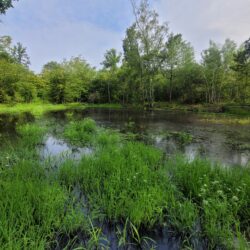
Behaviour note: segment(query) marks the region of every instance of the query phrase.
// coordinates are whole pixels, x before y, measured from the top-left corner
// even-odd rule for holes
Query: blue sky
[[[126,29],[133,21],[132,11],[129,0],[19,0],[14,9],[9,10],[6,15],[1,17],[2,22],[0,25],[0,35],[12,35],[14,42],[21,41],[27,48],[32,61],[31,69],[39,72],[43,64],[51,60],[55,60],[60,61],[64,58],[69,58],[73,56],[81,55],[94,66],[99,67],[105,51],[110,48],[115,48],[122,51],[122,41]],[[183,34],[185,39],[191,42],[194,47],[199,59],[200,52],[208,46],[209,38],[221,43],[228,37],[239,43],[247,39],[250,35],[250,0],[151,0],[152,6],[160,13],[160,20],[169,22],[170,30],[174,32],[179,32]]]

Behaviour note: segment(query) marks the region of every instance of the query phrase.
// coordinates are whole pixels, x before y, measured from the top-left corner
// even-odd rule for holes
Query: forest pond
[[[89,148],[80,148],[72,147],[66,143],[63,139],[57,137],[57,131],[63,130],[64,125],[73,120],[80,120],[84,118],[89,117],[95,120],[97,124],[106,127],[116,129],[146,143],[155,145],[161,149],[168,155],[180,153],[184,153],[189,160],[199,157],[208,158],[209,160],[231,166],[238,165],[245,166],[249,164],[250,156],[250,125],[227,125],[210,123],[202,120],[199,114],[186,112],[162,111],[147,111],[123,109],[90,108],[82,110],[80,109],[50,112],[39,118],[39,122],[48,123],[53,127],[46,136],[43,147],[41,149],[41,155],[45,158],[50,156],[53,157],[61,155],[78,158],[83,154],[89,154],[93,150]],[[24,113],[19,115],[0,115],[0,133],[3,139],[1,145],[8,137],[7,141],[15,138],[15,125],[35,121],[35,119],[30,113]]]

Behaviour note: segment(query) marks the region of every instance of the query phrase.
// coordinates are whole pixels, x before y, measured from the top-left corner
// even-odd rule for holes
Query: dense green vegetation
[[[28,69],[30,61],[25,48],[20,42],[13,46],[10,36],[0,36],[0,103],[8,103],[31,102],[38,100],[49,101],[53,103],[85,102],[96,103],[111,103],[134,104],[152,108],[155,102],[174,102],[190,104],[199,103],[215,104],[220,103],[231,103],[248,104],[250,100],[250,40],[244,42],[239,48],[234,41],[227,39],[223,45],[210,41],[209,47],[202,52],[202,59],[199,64],[195,59],[193,46],[183,38],[181,34],[172,34],[166,24],[161,24],[157,12],[151,10],[147,0],[142,0],[138,7],[132,0],[135,19],[134,24],[127,29],[123,43],[123,53],[119,53],[114,49],[109,50],[105,53],[101,69],[93,68],[80,56],[59,62],[47,62],[40,74],[35,74]],[[11,7],[11,1],[1,1],[0,9],[3,13],[6,8]]]
[[[129,136],[110,130],[98,127],[92,119],[86,119],[81,121],[68,123],[60,136],[64,138],[73,145],[93,148],[93,153],[83,156],[80,161],[66,160],[55,167],[54,163],[50,161],[41,161],[39,157],[39,149],[42,144],[44,135],[49,128],[34,124],[28,124],[17,127],[18,138],[14,145],[10,143],[3,148],[0,159],[0,176],[1,194],[0,205],[1,209],[0,220],[0,248],[7,249],[41,249],[59,247],[76,247],[81,246],[87,249],[103,248],[108,250],[109,244],[104,232],[104,226],[108,224],[114,228],[117,241],[117,246],[127,248],[132,245],[147,249],[158,246],[151,234],[155,229],[160,232],[167,230],[173,235],[181,237],[183,246],[195,247],[193,239],[198,239],[207,248],[223,247],[227,249],[246,249],[250,234],[249,210],[250,200],[250,174],[249,169],[239,168],[224,168],[199,159],[189,162],[181,156],[166,159],[162,151],[153,147],[131,140]]]

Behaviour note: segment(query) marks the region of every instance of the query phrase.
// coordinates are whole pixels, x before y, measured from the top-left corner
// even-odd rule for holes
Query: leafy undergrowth
[[[87,119],[79,122],[72,122],[66,126],[63,136],[71,143],[78,146],[87,145],[95,147],[95,153],[83,157],[80,162],[68,160],[55,170],[47,166],[41,166],[36,146],[41,144],[46,130],[34,124],[25,125],[17,129],[20,137],[15,146],[8,146],[2,153],[0,157],[0,249],[50,249],[61,248],[70,249],[80,247],[80,249],[109,249],[110,244],[104,234],[103,225],[111,225],[114,229],[117,242],[117,248],[126,249],[136,248],[147,249],[153,249],[157,247],[157,242],[150,238],[151,232],[167,230],[182,238],[185,246],[196,248],[193,239],[199,239],[207,250],[219,247],[229,249],[248,249],[247,241],[250,237],[250,173],[249,169],[237,168],[226,169],[219,166],[212,166],[209,162],[198,159],[190,163],[182,157],[175,157],[167,160],[162,152],[153,147],[132,140],[117,132],[98,127],[93,120]]]

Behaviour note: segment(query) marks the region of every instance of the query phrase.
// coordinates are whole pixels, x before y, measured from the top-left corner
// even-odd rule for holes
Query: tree
[[[169,37],[162,54],[163,62],[162,64],[163,70],[165,74],[169,81],[169,101],[171,102],[172,100],[173,84],[175,76],[175,71],[179,68],[184,66],[185,65],[192,64],[194,61],[194,53],[193,49],[189,43],[188,43],[182,39],[182,35],[180,34],[175,35],[172,33]]]
[[[13,6],[13,2],[15,1],[19,1],[17,0],[0,0],[0,14],[5,14],[7,9],[12,8]]]
[[[48,96],[50,101],[54,103],[64,103],[65,101],[65,91],[67,79],[67,75],[64,68],[61,64],[55,64],[51,62],[44,66],[42,73],[44,79],[47,83],[48,87]],[[53,65],[53,67],[48,67],[48,65]]]
[[[232,68],[232,66],[234,63],[234,56],[237,51],[237,46],[235,42],[229,39],[226,39],[224,44],[223,44],[221,49],[222,65],[222,81],[221,88],[219,91],[219,95],[218,99],[231,100],[234,98],[235,93],[234,93],[237,86],[236,82],[235,73]]]
[[[1,36],[0,39],[0,59],[4,59],[8,61],[12,62],[14,61],[11,55],[10,54],[11,50],[11,46],[12,40],[10,36]]]
[[[237,76],[237,80],[238,80],[240,84],[238,84],[238,91],[237,95],[239,100],[245,101],[250,98],[250,89],[249,85],[250,71],[250,39],[246,41],[245,41],[243,45],[234,56],[234,64],[231,68],[236,72]]]
[[[12,57],[16,62],[25,66],[26,67],[28,67],[30,64],[30,59],[27,53],[27,48],[23,47],[23,45],[19,42],[18,41],[17,45],[16,45],[11,49],[11,53]]]
[[[202,58],[203,72],[206,85],[206,102],[210,103],[214,103],[219,101],[221,85],[222,81],[223,65],[221,53],[221,49],[220,49],[219,45],[212,41],[210,41],[209,48],[203,51],[202,56]]]
[[[92,79],[95,77],[95,71],[80,55],[79,57],[75,57],[71,58],[72,59],[68,61],[64,61],[62,65],[64,68],[67,75],[67,80],[65,90],[65,100],[68,102],[76,102],[74,101],[80,102],[87,101],[88,99],[88,93]]]
[[[110,76],[110,80],[114,79],[115,73],[117,69],[117,65],[120,61],[121,55],[117,53],[115,49],[111,49],[107,51],[104,56],[104,62],[103,60],[102,64],[104,67],[104,69],[109,70]],[[107,84],[108,102],[111,103],[110,83],[110,82],[108,79]]]
[[[37,76],[22,65],[4,59],[0,59],[0,103],[19,102],[30,102],[37,97],[37,82],[39,81]]]
[[[59,63],[52,61],[44,65],[42,73],[42,79],[47,82],[48,90],[48,95],[51,101],[56,103],[73,102],[82,102],[88,100],[88,94],[90,86],[92,80],[95,76],[95,70],[80,56],[74,57],[69,60],[65,60],[61,63]]]
[[[151,108],[154,102],[154,79],[158,72],[159,71],[161,62],[160,55],[164,45],[164,40],[166,37],[168,30],[167,24],[160,24],[158,15],[155,11],[150,9],[148,0],[142,0],[139,6],[136,5],[135,0],[131,0],[132,5],[135,18],[135,22],[134,27],[136,33],[136,37],[137,41],[141,67],[141,80],[144,87],[143,91],[144,99]]]
[[[122,68],[122,72],[121,76],[124,80],[123,81],[123,91],[124,89],[123,98],[123,102],[129,102],[129,98],[133,102],[143,103],[145,101],[144,94],[143,71],[142,63],[142,59],[140,55],[139,48],[138,35],[136,31],[136,24],[134,24],[129,28],[127,29],[125,38],[123,41],[123,48],[124,58]],[[138,91],[134,91],[135,88]]]

